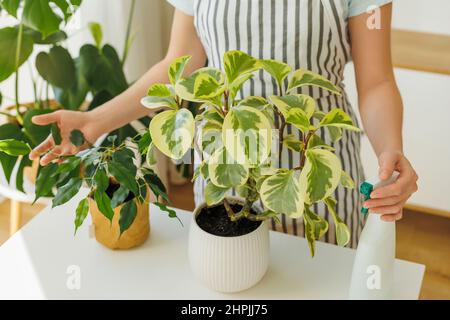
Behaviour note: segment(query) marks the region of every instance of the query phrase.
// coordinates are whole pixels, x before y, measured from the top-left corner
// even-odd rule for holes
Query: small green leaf
[[[137,215],[137,206],[134,200],[129,200],[131,201],[126,202],[122,208],[121,207],[119,222],[120,231],[120,235],[122,235],[125,231],[129,229],[133,223]]]
[[[168,197],[166,188],[163,183],[160,179],[152,170],[148,170],[144,177],[145,180],[148,185],[157,198],[161,197],[163,199],[168,202],[169,202],[169,198]]]
[[[103,33],[101,25],[99,23],[91,22],[88,25],[90,31],[93,38],[95,42],[97,47],[100,49],[102,44],[103,38]]]
[[[321,127],[335,127],[354,131],[358,132],[361,130],[355,126],[354,125],[352,120],[350,116],[341,109],[336,108],[331,111],[324,116],[319,125]]]
[[[236,50],[225,52],[223,60],[225,71],[228,79],[228,83],[231,84],[238,78],[247,74],[255,71],[261,68],[261,64],[258,60],[244,52]]]
[[[55,185],[57,181],[55,175],[56,170],[57,171],[58,167],[56,163],[51,163],[46,166],[40,168],[37,178],[36,183],[35,198],[34,202],[36,202],[39,198],[48,196],[52,195],[52,190]]]
[[[96,190],[101,193],[105,192],[107,189],[109,185],[109,179],[104,169],[97,169],[97,171],[94,177],[95,184],[96,186]]]
[[[304,133],[307,133],[310,129],[311,125],[309,120],[306,114],[302,109],[298,108],[292,108],[294,109],[290,109],[288,113],[288,117],[286,118],[286,122],[293,125],[297,128]]]
[[[283,144],[288,148],[296,152],[300,152],[304,147],[304,146],[303,142],[298,139],[295,135],[291,134],[292,135],[286,135],[283,140]]]
[[[17,17],[17,11],[22,0],[2,0],[1,3],[1,7],[5,10],[11,15],[15,17]]]
[[[139,191],[134,172],[127,168],[122,164],[118,162],[114,161],[113,161],[109,163],[108,164],[108,169],[111,175],[118,181],[126,187],[134,193],[132,194],[138,195]]]
[[[174,60],[169,67],[169,79],[171,84],[175,86],[182,77],[186,66],[189,61],[191,58],[191,56],[183,56]]]
[[[212,183],[219,187],[225,188],[229,188],[234,187],[245,184],[249,176],[249,167],[245,163],[241,163],[237,161],[227,152],[225,148],[220,148],[214,152],[214,153],[208,161],[208,169],[209,177]]]
[[[27,155],[31,150],[30,146],[28,144],[21,141],[16,140],[12,139],[7,139],[5,140],[0,140],[0,152],[3,152],[11,156],[16,156]]]
[[[152,141],[152,139],[149,131],[147,129],[143,135],[142,134],[138,142],[138,149],[140,154],[142,155],[146,155],[148,151],[150,144]]]
[[[78,205],[76,211],[76,217],[74,221],[75,229],[74,233],[75,235],[78,229],[83,223],[89,211],[89,203],[87,198],[86,198],[82,200],[81,200]]]
[[[307,95],[301,94],[294,94],[290,95],[286,95],[281,97],[277,96],[271,96],[269,99],[283,115],[287,119],[290,110],[295,109],[300,109],[304,112],[309,120],[314,114],[316,109],[316,104],[315,100],[311,97]]]
[[[183,227],[183,224],[180,218],[177,216],[176,211],[159,202],[156,202],[153,204],[160,208],[160,210],[161,210],[167,213],[170,218],[176,218],[180,223]]]
[[[276,80],[279,87],[283,87],[283,82],[287,75],[292,72],[292,68],[288,65],[285,63],[279,61],[273,60],[260,60],[264,70],[266,71]]]
[[[288,92],[300,87],[307,86],[315,86],[329,91],[335,94],[340,95],[340,90],[330,81],[324,77],[316,73],[307,70],[299,69],[294,72],[289,82],[288,88]]]
[[[82,180],[80,178],[76,177],[71,179],[70,179],[68,183],[62,187],[58,188],[57,193],[55,197],[52,201],[52,208],[62,205],[66,203],[71,199],[78,193],[80,189],[82,184]]]
[[[114,193],[112,198],[111,201],[111,207],[114,208],[118,207],[120,205],[126,200],[129,195],[130,191],[125,187],[121,185]]]
[[[165,84],[158,83],[154,83],[148,90],[147,96],[158,97],[166,97],[173,96],[173,94],[169,87]]]
[[[56,174],[70,172],[74,170],[79,166],[81,162],[81,158],[80,158],[76,156],[71,156],[73,157],[66,158],[63,163],[59,164]]]
[[[304,207],[304,195],[300,186],[299,180],[293,169],[289,171],[282,171],[264,180],[262,184],[260,192],[261,194],[261,199],[265,207],[273,211],[281,214],[285,214],[293,218],[298,218],[302,216]]]
[[[220,84],[214,77],[207,73],[202,73],[195,79],[194,88],[194,97],[197,99],[210,99],[215,97],[219,95],[223,92],[224,88]]]
[[[83,133],[79,130],[73,130],[70,135],[70,140],[72,144],[78,147],[82,146],[85,142],[85,138]]]
[[[345,246],[349,243],[351,235],[349,229],[339,216],[336,211],[336,205],[337,203],[335,199],[329,197],[324,200],[333,218],[335,226],[336,236],[337,242],[339,246]]]
[[[62,141],[62,137],[61,136],[59,127],[57,123],[53,123],[51,128],[51,132],[55,145],[60,145]]]
[[[95,192],[94,195],[94,199],[100,212],[109,220],[112,222],[112,220],[114,216],[114,212],[111,205],[111,201],[107,194],[104,191],[103,193]]]
[[[225,188],[219,187],[210,182],[206,185],[205,192],[205,199],[208,206],[211,206],[220,203],[225,197],[230,188]]]
[[[340,182],[345,188],[354,189],[355,187],[355,183],[354,181],[348,173],[343,170],[342,169],[341,175]]]

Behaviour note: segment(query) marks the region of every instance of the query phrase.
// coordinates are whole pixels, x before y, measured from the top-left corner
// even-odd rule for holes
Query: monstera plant
[[[307,70],[293,70],[287,64],[273,60],[260,60],[238,50],[225,53],[223,63],[225,71],[213,68],[202,68],[183,78],[184,69],[189,60],[189,56],[179,58],[172,63],[169,72],[170,84],[155,84],[150,87],[147,97],[143,97],[142,104],[149,109],[164,107],[168,109],[158,114],[151,120],[150,131],[152,138],[151,148],[156,147],[172,159],[181,159],[193,145],[203,155],[203,161],[198,165],[195,175],[206,180],[205,198],[208,207],[222,203],[231,221],[235,222],[244,219],[260,221],[284,214],[292,218],[303,218],[312,255],[314,255],[314,242],[328,231],[328,222],[312,211],[312,205],[321,201],[328,207],[334,219],[338,244],[347,245],[350,235],[348,229],[336,213],[336,200],[331,197],[339,184],[352,189],[355,183],[342,168],[339,158],[333,153],[334,148],[324,142],[318,133],[324,127],[335,142],[340,138],[343,130],[360,131],[342,109],[334,109],[326,113],[319,111],[313,98],[307,95],[296,93],[296,89],[305,86],[314,86],[340,95],[338,88],[325,78]],[[252,96],[237,100],[236,96],[244,83],[253,77],[253,73],[262,68],[271,75],[278,85],[279,94],[268,97]],[[278,161],[284,147],[300,154],[300,165],[294,169],[278,168]],[[227,202],[227,196],[233,188],[245,201],[243,207],[236,213]],[[202,112],[195,118],[184,106],[184,101],[200,102]],[[300,140],[285,130],[287,124],[294,126],[303,134]],[[252,213],[253,205],[261,199],[265,210],[258,213]]]
[[[32,148],[40,144],[52,131],[52,126],[36,126],[30,120],[36,115],[52,112],[58,109],[81,110],[89,110],[109,100],[129,88],[123,69],[131,43],[130,28],[128,28],[124,51],[121,58],[112,46],[103,43],[102,27],[95,22],[88,25],[94,40],[94,44],[86,44],[81,47],[78,57],[72,57],[66,47],[68,37],[65,30],[81,4],[82,0],[0,0],[1,15],[8,16],[17,23],[13,26],[0,29],[0,83],[14,76],[15,84],[14,98],[5,96],[3,100],[11,100],[11,106],[0,111],[0,116],[4,117],[6,124],[0,125],[0,139],[3,147],[0,151],[0,162],[7,180],[10,181],[14,167],[18,167],[15,179],[17,189],[23,191],[24,169],[32,165],[28,157],[21,156],[28,147]],[[35,68],[38,72],[35,78],[30,78],[34,92],[34,101],[22,101],[19,89],[19,80],[23,64],[28,64],[31,69]],[[120,141],[138,134],[131,126],[128,125],[111,133]],[[129,26],[133,17],[134,5],[133,1],[129,21]],[[38,51],[35,61],[31,59],[34,51]],[[93,98],[87,102],[90,93]],[[52,91],[54,99],[50,98]],[[57,129],[54,125],[53,132]],[[20,145],[21,150],[16,149]]]

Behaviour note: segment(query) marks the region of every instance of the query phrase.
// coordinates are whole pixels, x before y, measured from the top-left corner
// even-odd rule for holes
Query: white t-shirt
[[[356,16],[366,12],[369,7],[374,6],[381,6],[392,2],[394,0],[344,0],[347,4],[346,18]],[[195,0],[166,0],[176,8],[184,13],[188,15],[194,15],[194,10],[193,5]]]

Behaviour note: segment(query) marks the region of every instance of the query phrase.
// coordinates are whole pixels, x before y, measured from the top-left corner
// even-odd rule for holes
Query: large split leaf
[[[52,85],[66,90],[71,88],[74,86],[76,79],[76,74],[75,63],[67,49],[60,46],[55,46],[50,49],[49,53],[43,52],[39,53],[36,59],[36,68],[41,76]]]
[[[50,5],[50,1],[46,0],[24,0],[25,2],[23,11],[23,15],[22,19],[25,25],[38,31],[41,32],[44,38],[53,33],[57,32],[62,21],[61,17],[58,16],[52,9]]]
[[[299,179],[294,170],[287,171],[282,171],[264,180],[261,186],[260,193],[264,206],[274,212],[285,214],[293,218],[297,218],[302,216],[304,208],[304,195],[300,187]]]
[[[154,145],[164,154],[174,159],[181,159],[191,146],[193,141],[195,124],[193,115],[189,110],[185,109],[179,110],[170,110],[162,112],[154,116],[150,124],[150,131]]]
[[[19,27],[8,27],[6,28],[0,29],[0,82],[8,78],[12,74],[16,71],[16,53],[18,46]],[[18,66],[20,66],[28,59],[31,54],[33,50],[33,40],[29,34],[23,33],[22,38],[20,49],[20,53]]]

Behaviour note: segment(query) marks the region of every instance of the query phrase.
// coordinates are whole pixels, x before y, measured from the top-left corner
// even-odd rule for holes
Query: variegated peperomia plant
[[[338,244],[345,246],[350,240],[349,230],[336,211],[336,201],[332,196],[339,183],[348,188],[354,188],[354,181],[342,168],[340,160],[334,153],[333,147],[326,144],[317,133],[322,127],[327,129],[333,142],[339,140],[343,129],[358,131],[348,114],[340,109],[334,109],[327,113],[318,110],[314,99],[307,95],[295,93],[297,89],[304,86],[314,86],[338,95],[340,90],[324,77],[307,70],[292,70],[289,65],[275,60],[260,60],[240,51],[229,51],[223,58],[224,72],[215,68],[201,68],[185,78],[183,74],[190,57],[186,56],[178,58],[171,64],[169,71],[170,84],[155,84],[151,86],[146,97],[142,98],[142,104],[149,109],[166,109],[152,118],[150,126],[152,141],[149,152],[155,147],[173,159],[180,160],[191,148],[195,148],[202,160],[195,171],[194,178],[201,176],[207,181],[205,196],[208,206],[223,203],[231,220],[248,219],[258,221],[277,217],[281,213],[293,218],[303,218],[308,242],[313,257],[316,240],[322,237],[328,230],[328,222],[311,210],[312,204],[323,201],[334,218]],[[269,97],[251,96],[238,100],[237,96],[243,84],[253,77],[255,71],[264,69],[272,76],[278,85],[278,95]],[[300,154],[300,165],[294,169],[279,168],[282,148],[287,148]],[[226,199],[232,188],[246,201],[240,212],[234,212]],[[199,112],[196,117],[185,107],[185,101],[201,103]],[[302,140],[286,133],[287,123],[302,131]],[[250,209],[261,199],[264,206],[263,212],[256,214]]]

